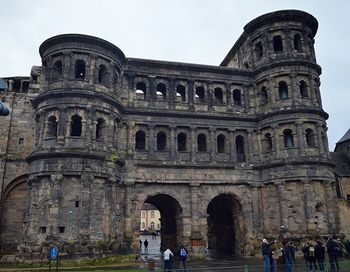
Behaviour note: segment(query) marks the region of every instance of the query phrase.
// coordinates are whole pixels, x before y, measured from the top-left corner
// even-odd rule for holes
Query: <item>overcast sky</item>
[[[80,33],[96,36],[105,39],[119,47],[127,57],[133,57],[184,62],[202,64],[219,65],[241,33],[245,24],[262,14],[281,9],[299,9],[310,13],[317,18],[319,25],[315,43],[317,60],[323,70],[321,77],[321,92],[324,110],[329,113],[328,130],[330,149],[333,150],[336,143],[350,127],[350,93],[347,85],[350,75],[350,1],[344,0],[323,1],[317,0],[246,0],[242,1],[226,0],[156,0],[152,1],[142,0],[99,1],[77,0],[46,1],[32,0],[0,0],[0,77],[13,76],[29,76],[31,67],[41,63],[38,48],[43,41],[52,36],[65,33]]]

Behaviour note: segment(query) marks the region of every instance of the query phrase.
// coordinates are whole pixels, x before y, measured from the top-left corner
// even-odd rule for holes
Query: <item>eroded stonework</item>
[[[287,237],[297,241],[310,236],[325,236],[338,230],[334,192],[335,179],[328,149],[326,120],[328,116],[322,108],[319,86],[321,69],[315,60],[314,39],[318,25],[315,18],[303,11],[287,10],[270,13],[257,18],[246,25],[243,33],[219,66],[212,66],[128,58],[114,45],[99,38],[76,34],[59,35],[46,40],[40,47],[42,66],[33,68],[31,74],[29,87],[25,90],[13,87],[14,78],[7,78],[11,88],[5,95],[12,110],[11,116],[1,119],[1,153],[6,155],[2,161],[2,209],[1,252],[19,251],[24,257],[46,256],[48,247],[55,242],[65,254],[81,254],[112,250],[119,252],[137,251],[141,209],[144,203],[151,203],[161,211],[162,247],[174,248],[181,242],[195,254],[203,254],[207,248],[246,255],[255,253],[262,237]],[[10,227],[19,223],[11,220],[14,214],[21,214],[21,230]],[[12,232],[12,242],[6,238]]]

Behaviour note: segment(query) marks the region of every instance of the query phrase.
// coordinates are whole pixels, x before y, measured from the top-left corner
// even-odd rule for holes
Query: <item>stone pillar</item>
[[[51,186],[52,192],[52,199],[48,202],[49,208],[48,223],[49,231],[49,235],[58,236],[59,215],[60,209],[60,201],[62,197],[61,186],[62,186],[63,176],[62,174],[54,174],[56,175],[51,175],[50,178],[52,182]]]
[[[291,83],[290,85],[290,89],[292,100],[292,105],[296,105],[300,104],[299,101],[299,94],[300,92],[298,87],[297,76],[295,73],[292,73],[290,76]]]
[[[131,217],[132,202],[133,184],[131,183],[125,183],[124,192],[124,236],[125,242],[129,245],[131,245],[131,241],[133,236],[132,231],[132,215]]]
[[[281,231],[283,227],[286,227],[287,221],[286,214],[285,216],[286,204],[286,195],[284,191],[284,188],[285,182],[281,181],[282,182],[277,182],[275,183],[277,187],[277,192],[279,203],[278,202],[279,207],[280,221],[280,225]],[[282,232],[281,234],[283,234]]]
[[[95,83],[95,79],[97,75],[96,72],[96,61],[98,57],[97,55],[93,54],[90,57],[90,62],[89,66],[91,67],[86,67],[87,70],[89,68],[88,72],[86,72],[86,74],[88,77],[89,85],[93,85]]]
[[[250,107],[251,105],[253,109],[254,108],[255,108],[257,104],[256,103],[253,105],[254,101],[255,102],[256,102],[253,98],[252,103],[251,103],[249,94],[249,90],[252,85],[244,84],[242,87],[242,89],[241,96],[243,96],[243,100],[242,97],[241,97],[241,101],[242,105],[241,105],[245,110],[245,112],[251,112]]]
[[[314,84],[314,81],[312,75],[308,75],[310,76],[308,77],[309,83],[307,85],[309,88],[309,92],[308,92],[312,102],[312,105],[317,106],[317,101],[316,92]]]
[[[189,109],[192,110],[194,110],[194,104],[193,106],[194,100],[194,82],[193,80],[189,80],[188,83],[188,92],[187,97],[189,105]]]
[[[230,160],[231,162],[235,161],[235,145],[234,136],[234,132],[235,131],[231,130],[229,132],[229,150]]]
[[[270,101],[267,101],[273,106],[271,107],[275,107],[272,105],[275,105],[276,99],[276,92],[277,84],[274,77],[270,77],[269,80],[269,84],[268,88],[270,96]]]
[[[133,148],[134,130],[134,124],[130,121],[126,123],[127,135],[127,148],[126,153],[127,151],[127,157],[131,158],[133,154]]]
[[[275,149],[275,158],[278,158],[279,156],[280,149],[279,136],[279,127],[278,125],[274,125],[273,127],[272,125],[273,131],[273,145]]]
[[[88,242],[90,238],[90,223],[91,201],[91,196],[92,198],[91,189],[93,184],[92,184],[94,177],[90,172],[90,169],[85,169],[81,177],[82,186],[81,195],[82,206],[81,213],[81,219],[80,232],[82,233],[82,237],[85,242]]]
[[[306,232],[309,233],[309,231],[313,230],[315,226],[314,226],[313,222],[314,212],[314,206],[312,192],[312,186],[308,180],[303,180],[304,201],[305,221]]]
[[[214,127],[210,127],[209,129],[210,135],[209,140],[210,156],[210,161],[213,162],[214,162],[215,158],[216,149],[215,134],[215,129]]]
[[[246,148],[247,160],[249,161],[253,161],[253,156],[254,158],[253,154],[254,152],[253,148],[252,135],[253,130],[252,129],[248,129],[247,132],[248,132],[247,135],[247,143]]]
[[[258,153],[260,162],[264,161],[263,160],[263,154],[262,139],[262,135],[261,130],[257,130],[257,141]]]
[[[332,186],[332,180],[328,180],[323,182],[325,195],[325,217],[327,218],[328,224],[328,233],[332,232],[333,233],[337,233],[338,231],[338,227],[339,225],[337,221],[337,208],[335,204],[336,203],[334,199],[334,192]]]
[[[261,202],[262,204],[261,196],[259,191],[260,187],[260,185],[251,184],[251,188],[250,190],[252,198],[252,202],[253,220],[253,229],[258,233],[263,233],[263,227],[264,223],[262,219]]]
[[[64,145],[65,137],[65,132],[66,128],[65,126],[68,118],[68,114],[67,113],[64,109],[65,108],[61,108],[59,109],[60,113],[58,120],[57,135],[57,145],[62,146]]]
[[[176,140],[175,131],[176,127],[173,125],[171,125],[170,128],[170,138],[169,142],[170,152],[170,158],[171,160],[175,160],[175,152]]]
[[[155,125],[154,124],[150,124],[152,125],[149,125],[149,155],[152,160],[154,158],[155,146],[155,137],[154,133],[155,129]]]
[[[170,79],[169,82],[169,87],[167,91],[167,93],[169,97],[169,108],[171,109],[175,109],[176,92],[175,88],[175,84],[174,79]]]
[[[190,128],[191,141],[190,145],[191,143],[191,161],[194,162],[195,162],[197,146],[195,131],[196,128],[192,126]]]
[[[300,157],[305,155],[305,149],[304,142],[305,144],[303,129],[302,124],[303,126],[303,122],[299,121],[297,122],[296,123],[297,132],[298,142],[298,149]]]
[[[324,149],[324,145],[322,137],[323,130],[322,125],[318,123],[319,124],[316,124],[317,137],[318,143],[319,154],[320,156],[324,155],[325,151]]]
[[[190,236],[191,242],[192,250],[197,253],[203,249],[203,238],[199,225],[199,203],[198,194],[199,184],[197,183],[192,183],[190,187],[191,197],[191,223],[192,221],[191,230],[191,238]]]

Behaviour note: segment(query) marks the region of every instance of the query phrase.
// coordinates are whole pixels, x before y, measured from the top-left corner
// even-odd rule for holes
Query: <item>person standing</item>
[[[144,248],[145,253],[148,253],[148,241],[146,238],[144,242],[144,247],[145,249]]]
[[[345,248],[347,252],[347,257],[350,257],[350,241],[348,238],[345,244]]]
[[[141,239],[139,240],[140,248],[140,252],[142,252],[142,245],[143,243]]]
[[[308,244],[308,256],[309,270],[310,272],[314,272],[317,271],[316,258],[315,253],[315,249],[313,245],[313,242],[310,241]]]
[[[315,255],[319,268],[320,271],[325,271],[325,247],[320,240],[318,240],[316,241],[317,245],[315,247]]]
[[[261,249],[263,257],[264,271],[265,272],[271,272],[271,264],[270,259],[272,256],[272,250],[271,246],[266,239],[263,239],[262,242]]]
[[[282,242],[282,254],[285,272],[292,272],[292,269],[293,263],[291,251],[287,241],[285,240],[283,241]]]
[[[331,270],[329,271],[334,272],[339,271],[338,254],[340,250],[340,249],[335,236],[331,236],[326,245],[328,254],[329,255],[329,259]]]
[[[172,259],[174,255],[168,247],[163,254],[164,264],[164,272],[169,271],[171,272],[172,270]]]
[[[182,245],[180,245],[180,248],[179,257],[182,263],[183,271],[187,272],[186,271],[186,263],[188,252],[186,248]]]
[[[309,267],[308,259],[309,249],[308,245],[305,243],[302,248],[303,257],[305,261],[306,266]]]

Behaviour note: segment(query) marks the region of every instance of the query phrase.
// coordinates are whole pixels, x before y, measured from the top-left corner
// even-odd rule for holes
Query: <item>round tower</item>
[[[29,217],[25,234],[27,243],[38,246],[38,250],[43,252],[42,245],[53,243],[62,246],[75,247],[69,251],[78,251],[79,246],[84,253],[94,248],[109,245],[113,243],[122,227],[118,216],[116,199],[118,199],[119,185],[121,169],[124,164],[118,154],[118,127],[124,109],[119,100],[118,84],[125,56],[121,50],[107,41],[86,35],[68,34],[53,37],[45,41],[40,47],[43,66],[44,82],[39,94],[33,101],[36,117],[36,146],[33,152],[27,159],[30,164],[29,181],[29,192],[30,196]]]

